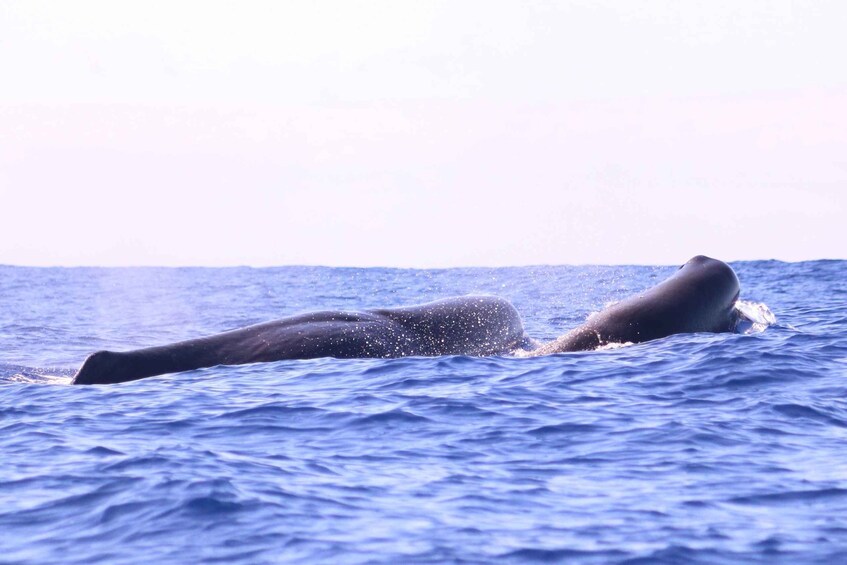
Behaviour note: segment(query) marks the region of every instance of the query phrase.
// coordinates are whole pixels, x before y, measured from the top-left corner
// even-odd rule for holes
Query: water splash
[[[766,304],[762,303],[742,300],[738,300],[735,305],[738,320],[735,329],[736,333],[748,335],[763,332],[767,327],[776,323],[776,317]]]
[[[17,365],[9,365],[0,363],[0,383],[4,383],[8,382],[15,383],[38,384],[69,384],[73,376],[73,370],[69,369],[45,368],[36,368]]]
[[[630,346],[635,344],[632,342],[610,342],[597,347],[596,350],[599,351],[614,350]]]

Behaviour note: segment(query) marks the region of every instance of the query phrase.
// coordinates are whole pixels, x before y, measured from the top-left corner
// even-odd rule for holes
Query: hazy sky
[[[415,267],[581,263],[675,264],[701,252],[727,260],[776,258],[786,260],[847,257],[847,1],[491,1],[113,2],[0,2],[0,263],[34,265],[382,265]]]

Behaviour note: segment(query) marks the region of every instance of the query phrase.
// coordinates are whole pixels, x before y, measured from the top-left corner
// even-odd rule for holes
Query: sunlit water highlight
[[[41,269],[0,267],[0,558],[9,563],[415,562],[736,563],[836,563],[847,559],[847,291],[843,260],[804,263],[756,262],[736,263],[749,325],[743,333],[679,335],[654,342],[599,351],[523,359],[454,357],[381,360],[314,360],[213,368],[112,386],[64,387],[85,355],[97,349],[123,349],[176,341],[312,309],[352,309],[418,303],[452,295],[487,293],[508,297],[521,312],[531,336],[550,340],[583,321],[589,313],[672,275],[671,267],[559,267],[429,270],[289,268],[267,269]]]

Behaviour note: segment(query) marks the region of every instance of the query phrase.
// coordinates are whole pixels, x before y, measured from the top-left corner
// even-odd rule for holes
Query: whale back
[[[407,328],[422,344],[420,355],[489,355],[508,352],[516,348],[526,338],[521,317],[513,305],[503,298],[492,296],[466,296],[445,299],[416,306],[369,310]]]

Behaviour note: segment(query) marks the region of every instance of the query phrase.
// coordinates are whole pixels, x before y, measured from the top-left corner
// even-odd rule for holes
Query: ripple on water
[[[457,357],[356,360],[325,359],[212,368],[109,387],[42,386],[68,383],[80,361],[94,349],[133,347],[186,338],[311,309],[351,308],[414,303],[460,293],[502,294],[516,305],[538,337],[559,335],[604,303],[648,286],[674,271],[668,267],[546,267],[417,271],[382,269],[277,268],[271,269],[0,269],[0,450],[0,554],[11,563],[255,563],[278,562],[356,563],[555,562],[582,563],[841,563],[847,555],[847,465],[842,463],[847,419],[847,320],[845,261],[801,263],[747,262],[736,265],[749,304],[767,304],[779,320],[755,334],[691,334],[606,351],[521,359]],[[73,312],[72,323],[56,323],[56,312]]]

